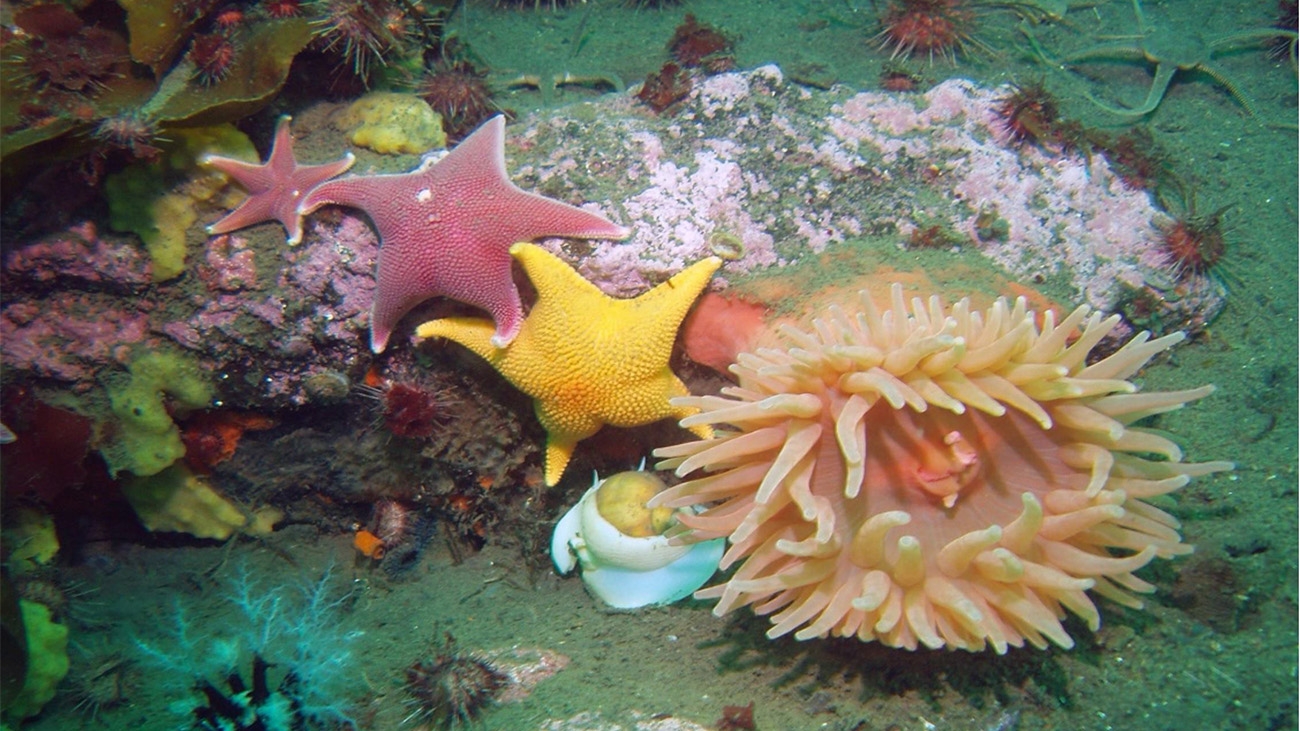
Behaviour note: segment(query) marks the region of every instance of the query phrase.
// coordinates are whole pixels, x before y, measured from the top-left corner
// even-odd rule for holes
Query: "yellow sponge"
[[[6,521],[7,526],[2,533],[8,568],[15,573],[26,573],[50,562],[57,553],[60,547],[52,517],[40,509],[32,507],[24,507],[16,510],[13,516]]]
[[[351,130],[351,143],[385,154],[420,154],[437,147],[446,147],[446,137],[440,116],[425,102],[417,96],[390,92],[372,92],[354,102],[338,119],[337,124],[343,130]]]
[[[151,256],[153,281],[162,282],[175,278],[185,271],[188,231],[197,219],[196,204],[211,200],[228,182],[223,174],[201,168],[197,161],[208,153],[217,153],[257,162],[257,151],[247,137],[228,123],[211,127],[168,129],[166,141],[160,142],[162,153],[157,161],[149,163],[140,162],[108,177],[104,187],[110,213],[110,225],[115,231],[136,232],[141,238]]]
[[[153,265],[152,274],[154,281],[161,282],[175,278],[185,271],[186,255],[186,231],[198,219],[191,198],[179,193],[168,193],[155,200],[150,208],[155,224],[154,228],[140,233]]]
[[[105,379],[113,418],[108,431],[111,435],[100,448],[112,475],[125,471],[141,476],[156,474],[183,456],[186,451],[178,428],[173,422],[172,413],[184,414],[208,406],[213,396],[211,387],[197,363],[181,353],[168,351],[144,351],[128,365],[129,379],[125,381],[120,375]]]
[[[134,477],[123,481],[123,492],[145,527],[151,531],[172,531],[188,533],[197,537],[224,540],[245,525],[247,518],[237,506],[208,485],[202,477],[193,474],[180,462],[155,475],[144,477]]]
[[[49,608],[41,604],[25,600],[18,600],[25,628],[28,653],[28,666],[26,678],[22,689],[13,699],[6,699],[4,711],[6,719],[21,720],[36,715],[55,695],[57,686],[69,670],[69,659],[67,654],[68,628],[64,625],[54,622]]]

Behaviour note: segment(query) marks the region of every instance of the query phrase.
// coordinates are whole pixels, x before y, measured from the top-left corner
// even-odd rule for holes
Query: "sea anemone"
[[[865,294],[858,315],[834,307],[808,331],[781,329],[791,347],[741,354],[731,369],[740,381],[717,396],[679,397],[672,405],[700,409],[681,425],[714,424],[716,437],[655,450],[679,476],[705,472],[656,496],[651,507],[715,503],[702,514],[681,516],[692,541],[727,536],[731,544],[721,567],[744,562],[725,582],[696,592],[697,599],[718,599],[717,616],[747,604],[773,621],[768,637],[852,636],[896,647],[981,649],[1074,644],[1061,623],[1069,609],[1096,631],[1101,619],[1088,591],[1135,609],[1154,587],[1133,573],[1155,559],[1188,554],[1176,519],[1147,501],[1183,487],[1191,477],[1231,469],[1228,462],[1186,463],[1172,440],[1132,423],[1207,396],[1213,387],[1141,394],[1129,379],[1152,358],[1184,339],[1181,333],[1154,339],[1142,332],[1109,356],[1089,365],[1088,355],[1121,321],[1079,307],[1057,324],[1055,312],[1030,312],[1023,298],[976,311],[966,299],[949,308],[936,297],[907,305],[897,284],[883,313]]]

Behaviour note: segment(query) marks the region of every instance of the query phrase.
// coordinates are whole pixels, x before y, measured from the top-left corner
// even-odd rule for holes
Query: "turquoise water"
[[[251,674],[250,648],[261,647],[273,664],[272,679],[297,666],[319,671],[318,718],[348,717],[361,728],[397,728],[409,713],[402,684],[406,667],[455,638],[455,647],[546,669],[562,654],[568,666],[537,683],[526,697],[486,709],[476,725],[499,729],[713,728],[726,707],[751,703],[760,729],[1282,729],[1296,726],[1297,158],[1295,66],[1248,44],[1212,55],[1214,75],[1193,69],[1176,74],[1157,110],[1136,122],[1108,113],[1093,101],[1134,107],[1147,97],[1155,65],[1102,59],[1067,69],[1045,63],[1027,39],[1055,58],[1105,44],[1133,45],[1137,26],[1131,2],[1073,6],[1058,23],[1042,19],[1030,3],[979,6],[972,35],[987,50],[961,54],[957,63],[908,61],[925,86],[960,76],[990,86],[1041,79],[1060,99],[1062,115],[1113,133],[1139,123],[1168,154],[1184,195],[1202,213],[1224,209],[1227,249],[1218,273],[1230,293],[1226,309],[1206,330],[1143,374],[1144,389],[1182,389],[1213,382],[1215,395],[1162,421],[1192,460],[1232,459],[1237,471],[1199,479],[1179,493],[1173,511],[1196,554],[1143,572],[1158,588],[1143,612],[1103,604],[1102,630],[1093,637],[1077,620],[1066,627],[1080,642],[1074,650],[1013,650],[1005,656],[938,651],[907,652],[849,641],[766,640],[767,621],[744,610],[719,620],[704,601],[627,614],[603,611],[576,580],[553,576],[544,553],[546,533],[561,500],[541,494],[485,526],[482,550],[475,525],[446,522],[412,573],[396,578],[356,554],[351,529],[364,509],[330,502],[330,479],[367,459],[345,447],[391,448],[366,425],[364,398],[351,400],[353,436],[323,425],[333,442],[267,447],[286,432],[269,431],[256,462],[241,464],[239,475],[266,472],[297,491],[287,522],[270,536],[206,543],[110,530],[57,560],[56,580],[71,588],[72,672],[48,707],[23,728],[183,729],[193,674],[221,686],[223,661],[213,641],[230,639],[243,676]],[[872,40],[884,2],[748,2],[697,0],[663,9],[595,0],[564,9],[516,12],[471,2],[451,24],[502,86],[516,77],[568,74],[632,86],[665,63],[665,44],[687,10],[735,38],[735,64],[742,70],[773,62],[800,83],[876,90],[886,57]],[[1273,22],[1271,2],[1145,2],[1148,33],[1165,39],[1214,38]],[[493,404],[482,424],[512,423],[511,440],[541,439],[527,401],[477,370],[443,377],[439,385]],[[517,114],[591,101],[603,86],[504,90],[497,102]],[[77,694],[108,663],[125,699],[89,717]],[[469,450],[455,460],[469,474],[500,455]],[[420,456],[402,452],[394,473],[420,476]],[[1253,117],[1227,89],[1225,79],[1254,103]],[[597,448],[618,454],[620,436],[605,437]],[[314,419],[285,410],[286,425]]]

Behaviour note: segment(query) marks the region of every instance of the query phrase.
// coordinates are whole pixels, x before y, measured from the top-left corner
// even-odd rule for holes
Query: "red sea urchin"
[[[382,410],[382,420],[386,429],[397,437],[424,438],[432,435],[445,416],[445,409],[449,402],[448,398],[440,392],[405,383],[377,380],[373,383],[357,387],[362,395],[377,402]]]
[[[237,5],[231,4],[219,9],[212,17],[212,25],[220,32],[225,33],[229,33],[234,31],[244,24],[247,18],[243,8]]]
[[[141,688],[139,671],[128,658],[117,652],[86,653],[75,660],[66,682],[68,699],[72,702],[72,709],[83,712],[92,722],[103,723],[100,714],[104,711],[116,708],[130,702],[131,697]]]
[[[881,30],[874,38],[882,49],[892,48],[891,59],[906,55],[927,55],[932,63],[936,56],[947,59],[951,63],[955,63],[957,54],[972,46],[983,46],[970,33],[975,15],[962,0],[899,0],[889,4],[881,19]]]
[[[430,721],[442,727],[451,727],[470,723],[478,719],[487,708],[494,704],[509,680],[508,675],[495,667],[489,660],[471,653],[457,652],[453,636],[448,633],[443,644],[431,659],[417,661],[406,669],[405,688],[409,697],[408,705],[413,707],[406,720]]]
[[[417,437],[424,437],[432,435],[440,409],[436,397],[432,394],[416,387],[399,383],[388,386],[383,399],[385,424],[390,431],[398,436]]]
[[[458,140],[477,128],[481,123],[500,109],[492,99],[493,94],[485,79],[486,72],[481,71],[468,61],[458,61],[453,63],[442,62],[434,66],[418,87],[416,93],[436,112],[442,117],[445,131],[452,140]]]
[[[161,150],[152,143],[158,139],[158,129],[156,123],[141,113],[135,112],[126,112],[121,114],[101,120],[92,132],[92,138],[109,148],[127,150],[136,158],[145,159],[154,159]]]
[[[264,8],[269,16],[276,19],[280,19],[292,17],[296,17],[301,14],[301,5],[300,0],[264,0]]]
[[[1022,84],[1012,84],[1010,93],[998,100],[996,114],[1008,139],[1015,144],[1037,145],[1046,150],[1065,152],[1082,149],[1086,153],[1096,136],[1088,132],[1079,122],[1064,118],[1060,113],[1057,100],[1041,81]]]
[[[215,33],[195,35],[189,51],[189,57],[195,68],[194,77],[200,85],[207,87],[218,84],[228,76],[236,54],[235,43],[228,34],[217,32]]]
[[[407,35],[409,29],[405,12],[390,0],[317,0],[308,6],[313,32],[323,50],[341,53],[344,61],[351,66],[356,77],[366,80],[375,63],[385,66],[387,57]]]
[[[1128,189],[1158,191],[1164,184],[1182,185],[1174,175],[1173,157],[1146,127],[1136,127],[1114,136],[1099,136],[1097,140],[1098,149],[1106,155],[1112,169]]]
[[[1193,211],[1162,226],[1160,246],[1166,254],[1169,265],[1180,280],[1192,275],[1206,275],[1220,262],[1225,252],[1226,246],[1221,221],[1225,209],[1220,209],[1212,214],[1199,216]]]
[[[1272,27],[1293,33],[1299,30],[1298,23],[1297,0],[1278,0],[1278,13]],[[1294,36],[1287,36],[1279,35],[1269,46],[1269,57],[1275,59],[1289,59],[1293,69],[1297,66],[1297,42]]]
[[[1014,142],[1033,144],[1050,141],[1054,134],[1054,126],[1060,116],[1058,104],[1055,98],[1040,81],[1026,84],[1014,84],[1007,95],[998,100],[996,112],[1006,133]]]

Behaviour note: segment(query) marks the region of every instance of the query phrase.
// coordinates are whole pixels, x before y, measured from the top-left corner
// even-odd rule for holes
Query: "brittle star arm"
[[[1167,63],[1159,63],[1157,67],[1147,98],[1141,106],[1133,108],[1118,107],[1106,104],[1097,99],[1090,92],[1086,95],[1093,103],[1104,110],[1116,115],[1134,117],[1144,116],[1154,111],[1159,105],[1174,75],[1179,69],[1175,64]]]

